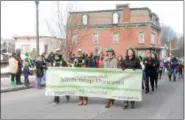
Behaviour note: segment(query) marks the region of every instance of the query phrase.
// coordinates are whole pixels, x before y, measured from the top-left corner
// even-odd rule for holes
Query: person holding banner
[[[78,49],[77,54],[77,56],[75,60],[74,61],[74,67],[83,67],[81,68],[86,67],[86,61],[84,56],[83,55],[83,51],[80,49]],[[87,105],[88,103],[88,98],[87,97],[79,96],[79,101],[78,105],[80,106],[83,105]]]
[[[107,54],[107,56],[105,56],[103,63],[104,64],[104,68],[117,68],[118,64],[115,54],[114,50],[112,48],[108,48],[105,50]],[[112,99],[108,99],[106,103],[105,107],[108,108],[113,104],[114,104],[114,100]]]
[[[59,50],[57,50],[55,54],[55,67],[61,67],[61,66],[63,67],[67,67],[68,66],[66,61],[63,59],[63,55],[61,51]],[[54,102],[57,104],[59,104],[60,100],[60,97],[58,96],[54,96]],[[69,101],[70,97],[71,96],[66,96],[67,103]]]
[[[137,69],[141,69],[141,67],[139,59],[136,57],[134,49],[130,48],[127,50],[127,51],[125,59],[122,63],[121,65],[123,70],[128,69],[133,69],[133,70]],[[124,101],[124,107],[122,108],[127,109],[129,106],[129,101]],[[132,101],[130,102],[132,110],[134,107],[135,109],[135,101]]]

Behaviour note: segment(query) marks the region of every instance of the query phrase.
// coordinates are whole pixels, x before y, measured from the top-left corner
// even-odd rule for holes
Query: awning
[[[145,46],[136,46],[135,49],[138,50],[148,50],[149,49],[154,50],[152,49],[159,50],[164,49],[164,47],[156,46],[149,46],[151,47]]]

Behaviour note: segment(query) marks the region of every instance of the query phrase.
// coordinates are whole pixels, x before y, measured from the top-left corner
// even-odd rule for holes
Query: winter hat
[[[105,51],[108,52],[112,52],[115,51],[111,48],[106,48]]]
[[[83,51],[80,49],[78,49],[77,52],[79,54],[83,54]]]
[[[58,49],[58,50],[55,51],[55,55],[60,57],[61,56],[63,55],[62,51]]]
[[[28,52],[26,52],[25,55],[27,57],[31,54]]]

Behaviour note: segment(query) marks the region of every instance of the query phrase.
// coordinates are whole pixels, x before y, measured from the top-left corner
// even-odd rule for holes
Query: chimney
[[[116,4],[116,9],[122,9],[129,8],[129,4],[118,4],[117,6]]]
[[[120,17],[121,17],[121,21],[124,23],[129,23],[130,21],[130,9],[129,4],[118,4],[117,6],[116,4],[116,9],[121,9],[122,11],[122,13]]]

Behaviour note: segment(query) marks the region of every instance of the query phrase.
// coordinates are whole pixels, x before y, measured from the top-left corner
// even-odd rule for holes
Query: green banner
[[[90,68],[74,68],[54,67],[49,67],[46,73],[46,90],[45,94],[48,96],[66,96],[64,95],[79,96],[96,97],[105,98],[109,98],[121,100],[136,101],[140,101],[142,100],[142,96],[141,91],[142,93],[141,85],[142,75],[142,71],[140,70],[134,70],[128,69],[124,71],[120,69]]]

